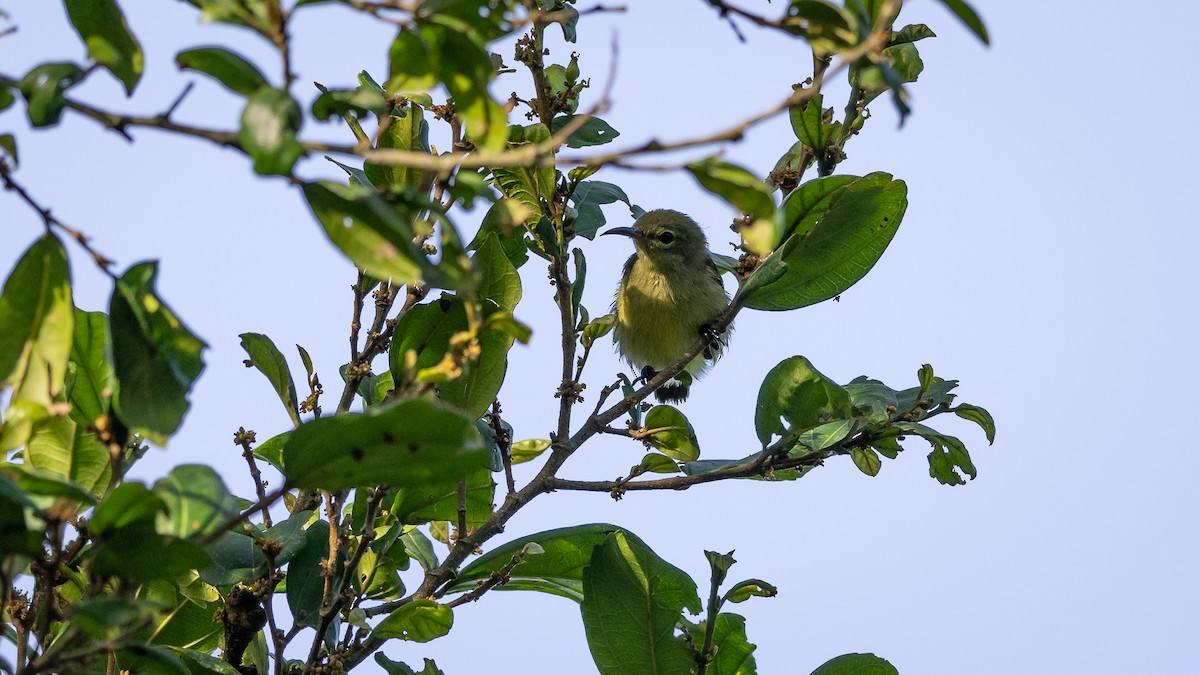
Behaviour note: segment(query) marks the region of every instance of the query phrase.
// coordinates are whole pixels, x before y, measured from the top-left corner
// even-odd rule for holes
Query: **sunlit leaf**
[[[89,55],[93,60],[107,69],[123,83],[127,94],[131,95],[144,70],[144,56],[140,46],[130,30],[120,9],[115,0],[64,0],[71,23],[87,46]]]

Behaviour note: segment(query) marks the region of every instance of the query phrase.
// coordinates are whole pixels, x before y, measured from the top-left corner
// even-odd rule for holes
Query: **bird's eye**
[[[670,245],[676,238],[674,234],[670,232],[663,232],[656,237],[662,244],[666,245]]]

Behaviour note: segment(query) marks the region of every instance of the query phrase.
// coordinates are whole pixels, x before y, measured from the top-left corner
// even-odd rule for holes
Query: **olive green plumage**
[[[676,211],[663,209],[647,212],[631,227],[611,229],[604,234],[623,234],[634,241],[636,252],[626,261],[614,304],[615,315],[614,341],[622,356],[634,367],[661,370],[687,350],[728,305],[729,297],[722,285],[719,272],[708,255],[707,241],[701,228],[689,217]],[[675,402],[687,399],[688,383],[672,380],[654,392],[660,401]],[[701,375],[712,363],[702,352],[685,369],[693,378]],[[713,361],[719,356],[719,350],[706,350]]]

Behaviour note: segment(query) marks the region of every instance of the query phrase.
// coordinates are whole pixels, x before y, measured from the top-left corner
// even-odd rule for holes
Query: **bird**
[[[713,332],[713,324],[731,301],[722,283],[720,273],[710,257],[704,232],[692,218],[675,210],[660,209],[644,212],[631,227],[617,227],[602,233],[627,236],[633,240],[636,251],[625,263],[613,305],[615,320],[613,331],[615,345],[622,357],[648,379],[679,357],[703,335],[711,344],[685,367],[685,375],[667,382],[655,391],[655,397],[662,403],[680,403],[688,398],[691,380],[703,374],[719,356],[725,345]]]

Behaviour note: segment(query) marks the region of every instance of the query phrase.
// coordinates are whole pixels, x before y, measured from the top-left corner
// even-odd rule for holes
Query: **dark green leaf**
[[[567,147],[574,148],[592,147],[609,143],[619,136],[620,132],[600,118],[588,116],[586,120],[574,131],[570,134],[566,140]],[[560,130],[581,115],[560,115],[552,120],[551,129],[554,134],[558,134]]]
[[[406,529],[399,539],[407,553],[420,564],[425,571],[435,570],[439,563],[438,558],[429,539],[417,528]]]
[[[206,567],[210,560],[204,549],[195,543],[174,537],[161,535],[155,531],[153,523],[140,522],[121,527],[104,536],[91,552],[91,572],[103,576],[115,576],[139,582],[157,580],[172,581],[186,572]]]
[[[484,554],[463,568],[447,593],[469,592],[478,583],[510,563],[514,556],[521,555],[521,562],[512,570],[509,582],[495,590],[533,590],[568,598],[580,602],[583,597],[583,571],[591,558],[593,549],[605,541],[610,534],[620,530],[617,526],[601,523],[550,530],[526,536],[504,544]],[[645,549],[646,545],[629,532],[624,535],[639,549]],[[538,554],[528,554],[527,546],[536,546],[543,551]]]
[[[700,452],[694,430],[685,416],[676,408],[666,405],[657,405],[647,412],[645,417],[644,426],[647,431],[655,431],[644,437],[646,441],[666,455],[676,460],[686,462],[698,459]]]
[[[65,90],[83,78],[84,71],[74,63],[63,62],[39,64],[28,72],[19,83],[19,87],[27,103],[27,112],[31,125],[35,127],[45,127],[57,124],[66,105]]]
[[[82,630],[85,634],[97,638],[106,638],[114,631],[133,625],[154,615],[157,608],[152,602],[127,596],[111,595],[85,598],[73,603],[67,608],[66,613],[73,626]]]
[[[789,118],[794,132],[798,140],[818,153],[823,152],[828,138],[827,129],[828,125],[824,124],[823,97],[818,93],[801,105],[793,106],[789,111]]]
[[[432,401],[415,399],[357,414],[343,414],[311,420],[294,431],[285,444],[283,456],[285,473],[292,484],[303,489],[343,489],[363,485],[413,486],[450,478],[456,479],[486,464],[488,452],[471,420],[459,412]]]
[[[784,29],[805,39],[816,54],[832,54],[853,46],[857,38],[856,21],[850,12],[825,0],[792,0],[789,6],[783,24]]]
[[[453,625],[453,611],[449,606],[439,604],[433,600],[423,599],[409,602],[391,613],[372,632],[373,637],[384,639],[396,638],[417,642],[428,642],[449,633]]]
[[[389,675],[445,675],[441,670],[437,668],[435,662],[427,658],[424,661],[424,668],[420,671],[415,671],[404,663],[393,661],[389,659],[381,652],[377,652],[374,657],[377,664]]]
[[[155,482],[153,490],[168,506],[168,516],[160,519],[160,530],[181,537],[190,537],[209,534],[226,521],[240,512],[239,500],[230,494],[223,481],[211,466],[196,464],[186,464],[174,468],[167,477]]]
[[[371,191],[377,191],[376,187],[369,178],[363,169],[349,166],[335,160],[325,155],[325,159],[331,162],[346,172],[348,176],[352,179],[351,186],[355,183]]]
[[[399,31],[389,50],[390,75],[385,90],[390,96],[405,91],[419,91],[429,89],[436,85],[437,79],[433,72],[428,49],[423,40],[414,30],[406,27]]]
[[[708,668],[706,675],[753,675],[757,673],[755,660],[753,656],[756,646],[748,641],[744,616],[730,613],[721,613],[717,616],[714,631],[713,645],[716,649],[716,653]]]
[[[788,310],[811,305],[834,297],[850,287],[865,275],[880,257],[894,235],[907,207],[906,185],[887,174],[875,173],[858,180],[839,191],[818,223],[808,233],[791,235],[798,240],[790,247],[791,237],[778,253],[788,268],[778,279],[751,292],[744,291],[746,306],[766,310]]]
[[[492,61],[481,45],[466,32],[452,26],[433,23],[422,23],[418,30],[428,50],[430,67],[437,78],[449,91],[467,136],[476,145],[489,150],[500,149],[508,136],[507,113],[488,94],[487,86],[494,73]]]
[[[468,329],[465,308],[461,299],[454,295],[445,294],[437,301],[412,307],[395,324],[393,338],[389,350],[390,369],[395,382],[404,382],[406,377],[406,355],[410,350],[417,355],[412,369],[418,374],[423,370],[435,368],[445,357],[452,336]]]
[[[872,654],[846,654],[831,659],[814,670],[811,675],[898,675],[897,669],[885,660]]]
[[[295,426],[300,426],[296,388],[284,357],[268,336],[255,333],[244,333],[239,336],[241,340],[241,345],[250,358],[248,364],[256,368],[266,376],[282,402],[289,417]]]
[[[355,185],[342,185],[328,181],[305,184],[303,190],[310,207],[329,238],[356,266],[373,276],[400,284],[419,282],[432,267],[425,255],[413,242],[415,234],[412,223],[416,216],[415,210],[389,203],[369,189]]]
[[[0,471],[0,559],[12,555],[32,557],[41,553],[41,540],[40,523],[32,516],[35,509],[30,497],[12,483],[6,473]]]
[[[595,238],[597,232],[607,221],[599,206],[622,201],[633,210],[633,206],[629,198],[619,186],[608,182],[582,180],[576,186],[571,196],[571,201],[575,204],[578,214],[574,223],[576,234],[590,240]]]
[[[898,31],[893,32],[888,44],[889,47],[900,44],[917,42],[923,39],[938,37],[926,24],[913,24],[905,26]]]
[[[253,449],[255,457],[259,459],[267,462],[277,469],[282,471],[282,453],[283,447],[287,439],[290,435],[292,431],[287,431],[270,438]]]
[[[221,659],[199,650],[182,648],[169,645],[166,647],[171,650],[187,668],[190,675],[240,675],[240,671],[232,665]],[[217,630],[217,625],[210,620],[210,624]]]
[[[288,565],[286,594],[289,607],[298,624],[311,627],[316,626],[320,618],[319,613],[324,591],[325,577],[322,573],[322,565],[330,556],[329,534],[330,526],[326,520],[318,520],[309,527],[305,535],[305,544]],[[340,554],[334,573],[340,576],[343,561]]]
[[[898,409],[897,392],[879,381],[870,379],[862,376],[844,386],[851,398],[856,416],[865,417],[868,422],[875,423],[883,423],[889,421]]]
[[[510,313],[514,311],[522,296],[521,281],[516,269],[505,254],[497,236],[493,233],[488,235],[478,247],[475,254],[472,258],[481,275],[478,292],[479,299],[492,302],[483,304],[485,316],[498,309]]]
[[[131,95],[144,70],[144,56],[140,46],[130,30],[120,9],[115,0],[64,0],[72,24],[88,48],[89,57],[107,69],[123,83],[127,94]]]
[[[815,369],[805,357],[796,356],[785,360],[776,366],[768,373],[761,386],[755,415],[755,424],[758,437],[764,446],[768,445],[774,435],[784,436],[795,431],[810,429],[831,418],[835,420],[849,418],[852,410],[850,397],[844,389]]]
[[[856,425],[854,420],[841,419],[819,425],[809,430],[798,434],[796,438],[796,446],[789,455],[797,456],[826,449],[840,442],[854,432]]]
[[[200,47],[179,52],[176,57],[176,64],[182,70],[192,70],[212,77],[232,92],[246,96],[250,96],[260,89],[268,86],[267,80],[258,68],[238,54],[220,47]]]
[[[284,521],[276,523],[262,533],[263,540],[273,540],[277,545],[277,552],[273,558],[276,565],[286,564],[302,550],[307,540],[305,531],[303,527],[312,517],[312,511],[303,511],[292,515]]]
[[[314,117],[322,122],[334,116],[343,116],[352,114],[358,118],[374,113],[381,114],[384,110],[387,104],[381,92],[371,88],[360,87],[356,89],[343,89],[323,91],[314,101],[311,108]]]
[[[668,675],[692,673],[695,662],[691,650],[674,632],[684,607],[697,614],[702,608],[694,582],[684,573],[660,558],[647,547],[617,531],[610,535],[593,551],[590,562],[583,572],[584,597],[581,603],[581,613],[591,654],[601,674],[654,673]]]
[[[19,164],[19,160],[15,136],[10,133],[0,134],[0,150],[11,159],[11,167],[16,168]],[[7,93],[7,90],[0,90],[0,98],[3,98],[3,94]],[[6,106],[0,105],[0,111]],[[0,160],[3,160],[3,156],[0,156]]]
[[[204,367],[201,354],[206,344],[189,331],[154,291],[158,263],[148,262],[133,266],[117,281],[110,303],[110,317],[114,370],[118,384],[113,400],[114,409],[125,424],[160,445],[178,428],[189,406],[187,396]]]
[[[418,524],[434,521],[457,520],[458,508],[458,479],[437,482],[431,482],[400,488],[390,511],[402,524]],[[466,516],[468,528],[474,528],[486,522],[493,512],[492,504],[496,487],[490,471],[485,468],[474,471],[466,479]]]
[[[154,525],[158,514],[167,512],[167,504],[147,487],[139,483],[130,482],[121,484],[97,506],[89,522],[90,532],[103,536],[118,529],[138,524]]]
[[[976,423],[984,430],[989,443],[991,445],[994,441],[996,429],[994,420],[991,414],[985,409],[981,407],[968,404],[960,404],[955,410],[955,414],[959,417]]]
[[[962,0],[939,0],[957,17],[985,44],[990,44],[989,37],[987,30],[981,19],[971,6]]]
[[[258,542],[253,538],[244,534],[228,532],[205,549],[211,560],[210,564],[200,571],[200,578],[206,582],[215,586],[227,586],[263,576],[267,568],[267,560]]]
[[[496,397],[503,383],[507,368],[507,355],[514,341],[513,335],[504,331],[492,329],[483,329],[478,336],[480,353],[478,359],[465,365],[463,372],[458,378],[439,383],[438,390],[442,399],[467,413],[468,417],[477,419],[483,415]]]
[[[296,136],[303,118],[299,107],[286,91],[265,87],[250,95],[242,114],[239,138],[243,149],[254,159],[254,171],[261,175],[291,175],[292,167],[304,152]]]

